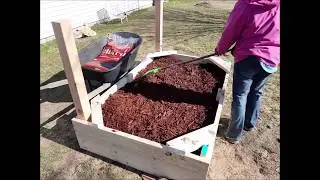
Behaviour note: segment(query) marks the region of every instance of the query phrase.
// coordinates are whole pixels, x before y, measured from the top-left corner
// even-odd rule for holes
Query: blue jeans
[[[254,56],[249,56],[249,57],[239,62],[234,64],[233,83],[233,99],[231,113],[231,119],[226,136],[234,140],[239,140],[242,134],[244,126],[248,128],[255,128],[260,109],[262,95],[264,86],[270,74],[263,69],[258,58]]]

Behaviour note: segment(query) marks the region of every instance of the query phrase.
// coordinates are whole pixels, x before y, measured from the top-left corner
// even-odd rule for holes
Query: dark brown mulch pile
[[[144,138],[162,143],[186,133],[204,126],[213,122],[218,104],[215,100],[217,89],[222,86],[224,72],[216,66],[211,64],[204,65],[190,65],[178,66],[160,71],[154,75],[148,76],[135,81],[118,90],[117,92],[107,99],[102,109],[105,126]],[[169,56],[160,58],[147,66],[138,76],[155,67],[161,67],[181,61]]]

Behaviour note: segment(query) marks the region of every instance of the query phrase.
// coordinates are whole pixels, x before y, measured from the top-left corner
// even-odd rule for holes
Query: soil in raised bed
[[[214,64],[190,64],[162,70],[155,74],[144,78],[138,78],[148,70],[157,67],[161,67],[181,61],[171,56],[167,56],[156,59],[139,73],[136,80],[128,84],[109,97],[102,106],[104,126],[121,131],[157,142],[162,143],[207,125],[213,123],[218,103],[215,99],[218,88],[221,88],[224,80],[224,72]]]

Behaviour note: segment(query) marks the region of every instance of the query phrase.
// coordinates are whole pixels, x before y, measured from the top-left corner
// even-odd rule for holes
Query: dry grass
[[[224,23],[229,11],[224,9],[195,7],[196,2],[188,1],[174,1],[165,4],[164,11],[164,33],[163,46],[164,50],[170,50],[174,49],[179,51],[198,55],[210,52],[212,51],[219,36],[222,30]],[[91,28],[97,32],[97,36],[83,39],[77,39],[76,42],[78,50],[88,45],[91,41],[108,33],[119,31],[127,31],[139,34],[143,38],[143,42],[137,58],[140,59],[144,57],[146,53],[154,50],[155,24],[154,7],[153,7],[130,14],[128,23],[121,24],[117,21],[96,25]],[[41,84],[57,73],[63,70],[59,54],[55,40],[54,40],[40,46],[40,66]]]
[[[280,124],[279,109],[280,90],[279,86],[280,76],[279,72],[272,76],[266,87],[261,114],[258,126],[258,131],[246,134],[242,143],[238,145],[231,145],[225,142],[221,137],[217,137],[213,162],[208,175],[210,179],[279,179],[279,168],[280,144],[276,138],[280,138],[279,131]],[[56,118],[49,118],[52,122],[42,124],[40,129],[41,169],[41,179],[140,179],[139,172],[131,168],[124,166],[82,150],[78,147],[76,138],[70,120],[75,114],[62,112]],[[211,53],[221,33],[225,21],[235,1],[208,1],[211,7],[199,6],[194,6],[197,2],[189,0],[170,0],[164,7],[164,50],[176,50],[182,53],[201,55]],[[76,42],[79,49],[90,43],[94,39],[111,32],[120,31],[128,31],[136,33],[143,37],[143,42],[137,59],[142,59],[147,52],[154,51],[154,7],[130,14],[128,23],[113,22],[92,27],[98,33],[96,37],[77,40]],[[63,70],[55,41],[41,45],[41,83],[56,77],[64,78]],[[53,90],[49,92],[52,101],[41,103],[41,111],[49,117],[50,108],[59,106],[63,107],[72,104],[70,96],[66,94],[68,88],[66,85],[60,94]],[[230,116],[231,94],[232,79],[230,78],[225,105],[221,120],[220,133],[224,128]]]

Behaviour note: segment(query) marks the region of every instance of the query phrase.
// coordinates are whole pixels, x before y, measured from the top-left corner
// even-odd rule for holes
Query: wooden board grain
[[[74,39],[72,33],[72,29],[71,22],[67,20],[59,20],[61,21],[52,22],[52,24],[57,43],[59,51],[63,65],[65,73],[67,78],[70,91],[74,103],[78,118],[86,121],[90,119],[91,112],[88,95],[86,88],[79,58],[78,53]]]
[[[205,179],[206,174],[209,166],[207,162],[200,161],[181,154],[173,149],[155,142],[149,141],[118,131],[114,131],[110,129],[97,127],[89,123],[77,119],[73,119],[72,122],[79,144],[81,148],[108,158],[129,166],[133,167],[141,171],[161,177],[166,177],[172,179]]]

